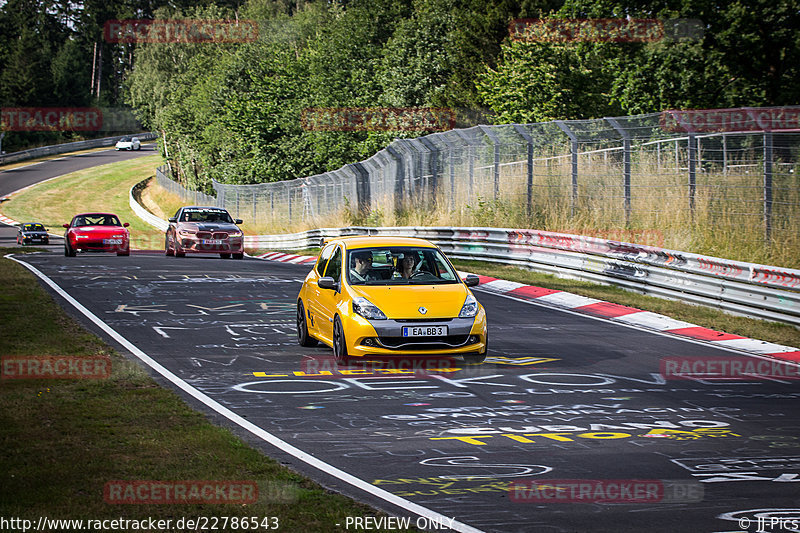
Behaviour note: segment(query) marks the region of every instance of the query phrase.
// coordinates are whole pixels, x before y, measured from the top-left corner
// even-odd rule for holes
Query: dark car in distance
[[[35,244],[49,244],[49,235],[44,225],[40,223],[25,223],[18,226],[17,240],[16,241],[18,245]]]

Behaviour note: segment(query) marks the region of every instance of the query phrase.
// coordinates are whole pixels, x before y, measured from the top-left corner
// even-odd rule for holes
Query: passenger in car
[[[401,277],[407,279],[411,278],[414,272],[416,264],[416,258],[415,254],[409,253],[405,253],[398,256],[395,277]]]

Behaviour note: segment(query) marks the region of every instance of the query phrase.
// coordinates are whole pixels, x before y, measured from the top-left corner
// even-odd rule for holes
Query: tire
[[[117,252],[117,256],[129,256],[130,254],[130,249],[125,249],[127,250],[119,251]]]
[[[168,256],[172,256],[174,255],[174,251],[170,249],[169,244],[169,240],[168,236],[165,236],[165,255]]]
[[[233,258],[238,260],[243,259],[244,255],[244,253],[233,253]]]
[[[181,250],[180,250],[179,246],[176,241],[174,244],[174,256],[180,258],[185,257],[185,252]]]
[[[349,356],[347,352],[347,347],[343,329],[340,318],[337,314],[334,319],[333,334],[333,345],[334,357],[337,364],[347,364],[349,360]]]
[[[230,259],[231,255],[230,253],[221,253],[219,254],[222,259]]]
[[[75,257],[76,253],[71,247],[68,240],[65,240],[65,247],[64,252],[66,257]]]
[[[318,340],[310,336],[307,327],[306,316],[304,306],[301,300],[298,300],[297,307],[297,329],[298,345],[305,347],[313,347],[318,344]]]

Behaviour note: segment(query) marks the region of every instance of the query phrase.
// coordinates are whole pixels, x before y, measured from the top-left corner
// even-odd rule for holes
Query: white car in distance
[[[115,150],[140,150],[141,146],[140,140],[136,137],[123,137],[118,140],[115,146]]]

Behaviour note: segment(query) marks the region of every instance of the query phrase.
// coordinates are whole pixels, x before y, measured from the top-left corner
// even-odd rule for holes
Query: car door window
[[[342,268],[342,255],[341,248],[336,247],[335,252],[329,262],[326,268],[325,273],[325,277],[332,277],[336,281],[340,281],[341,274]]]
[[[335,249],[335,245],[330,245],[325,247],[320,255],[319,259],[317,263],[316,270],[319,276],[323,276],[326,267],[329,260],[332,254]]]

